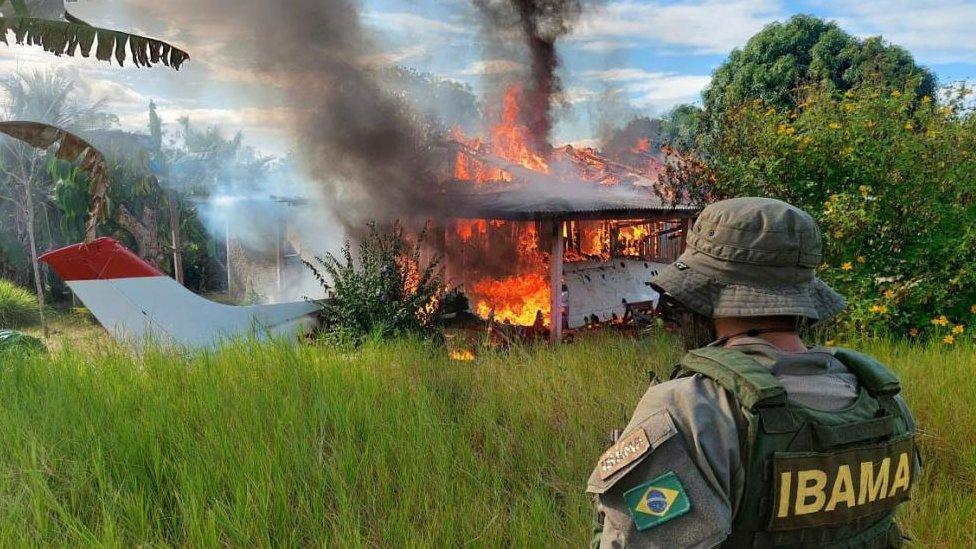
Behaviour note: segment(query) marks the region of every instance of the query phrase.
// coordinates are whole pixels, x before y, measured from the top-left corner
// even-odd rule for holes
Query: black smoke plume
[[[284,105],[289,114],[295,156],[309,179],[322,183],[330,211],[348,228],[363,227],[366,221],[391,219],[406,212],[434,211],[436,194],[431,188],[437,169],[427,127],[402,100],[385,90],[377,66],[378,54],[361,23],[359,2],[352,0],[291,0],[285,3],[262,0],[238,0],[230,4],[220,0],[175,0],[198,22],[207,22],[210,34],[225,45],[203,61],[218,66],[232,74],[244,74],[263,85],[268,98]]]
[[[550,145],[550,136],[553,124],[552,115],[555,97],[562,91],[557,72],[559,61],[556,45],[557,40],[569,33],[582,12],[582,0],[472,0],[485,18],[488,34],[502,33],[501,40],[505,40],[504,35],[516,30],[520,35],[529,54],[530,74],[530,83],[523,96],[523,104],[520,111],[521,121],[530,131],[534,152],[548,156]]]

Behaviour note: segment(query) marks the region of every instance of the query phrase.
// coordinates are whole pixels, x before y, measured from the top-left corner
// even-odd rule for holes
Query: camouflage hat
[[[816,223],[809,214],[782,201],[765,198],[739,198],[714,203],[704,208],[687,238],[688,248],[678,261],[664,269],[652,282],[686,307],[708,317],[800,316],[819,322],[838,314],[845,308],[845,300],[816,276],[816,270],[822,261],[822,238]]]

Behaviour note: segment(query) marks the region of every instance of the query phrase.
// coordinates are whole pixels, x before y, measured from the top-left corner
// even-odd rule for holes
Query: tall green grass
[[[23,288],[5,279],[0,279],[0,329],[20,328],[33,325],[39,321],[38,308],[38,301],[35,295]]]
[[[622,427],[648,382],[648,370],[666,373],[678,357],[671,342],[607,338],[554,349],[540,347],[488,354],[471,363],[450,362],[441,349],[410,341],[370,344],[355,352],[277,344],[240,344],[217,353],[188,357],[154,353],[136,359],[112,349],[10,360],[0,365],[0,538],[9,545],[208,546],[581,546],[587,541],[592,509],[583,485],[612,428]],[[871,350],[897,365],[923,426],[927,471],[916,493],[916,505],[904,515],[910,532],[924,545],[964,545],[973,543],[976,466],[971,441],[976,431],[976,416],[972,409],[974,381],[962,376],[976,364],[976,351],[968,347],[942,355],[935,349],[881,344]]]

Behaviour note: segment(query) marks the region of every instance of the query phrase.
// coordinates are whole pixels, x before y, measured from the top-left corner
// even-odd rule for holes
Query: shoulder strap
[[[691,351],[682,358],[680,365],[680,371],[687,373],[699,373],[711,379],[727,390],[734,394],[742,405],[754,412],[759,407],[785,405],[787,396],[785,390],[770,370],[745,354],[731,349],[714,347],[709,347]]]
[[[898,377],[886,367],[872,357],[846,348],[831,348],[830,352],[854,373],[860,383],[874,396],[892,396],[900,393],[900,383]]]

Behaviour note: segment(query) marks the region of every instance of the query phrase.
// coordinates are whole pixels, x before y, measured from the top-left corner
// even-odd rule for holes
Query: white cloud
[[[381,29],[400,32],[407,32],[421,34],[470,34],[471,30],[462,25],[426,18],[415,14],[404,12],[390,12],[371,11],[362,13],[362,19],[365,24]]]
[[[416,44],[398,50],[394,50],[372,54],[360,57],[359,61],[367,65],[389,66],[403,63],[403,62],[422,58],[427,56],[429,52],[429,48],[423,44]]]
[[[635,48],[639,46],[639,43],[635,41],[609,40],[593,40],[581,42],[577,49],[593,53],[608,53],[622,50]]]
[[[765,25],[774,20],[785,17],[782,7],[777,0],[734,0],[730,1],[710,0],[699,0],[683,3],[666,2],[659,0],[644,2],[633,0],[620,0],[595,8],[593,12],[582,18],[571,39],[582,47],[588,44],[618,41],[626,42],[635,41],[655,43],[659,45],[685,47],[698,54],[723,54],[742,45]]]
[[[618,68],[605,70],[584,72],[582,76],[599,82],[609,82],[620,88],[636,107],[665,110],[682,103],[690,103],[698,100],[703,89],[709,84],[711,77],[707,75],[692,75],[664,72],[654,72],[636,68]]]
[[[514,61],[502,59],[487,60],[475,61],[456,73],[458,76],[472,76],[495,75],[517,72],[525,68],[523,64]]]
[[[920,61],[937,63],[960,62],[976,62],[976,7],[971,0],[935,0],[927,2],[909,2],[902,0],[875,0],[871,2],[854,2],[839,4],[824,4],[834,11],[832,15],[844,29],[862,36],[882,35],[890,42],[908,48]]]

